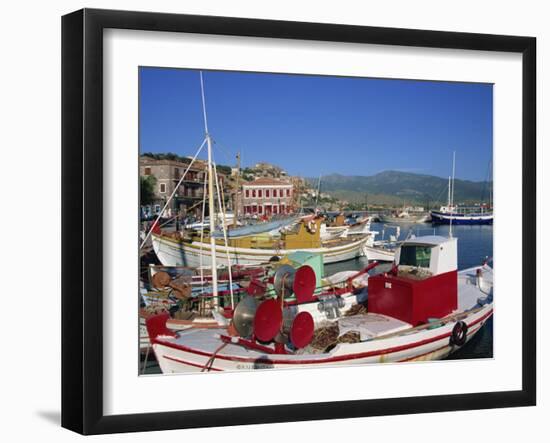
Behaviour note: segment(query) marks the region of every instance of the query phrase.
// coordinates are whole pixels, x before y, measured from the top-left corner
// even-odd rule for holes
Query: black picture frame
[[[62,426],[83,434],[93,434],[295,421],[526,406],[536,405],[536,95],[536,38],[525,37],[371,27],[173,14],[83,9],[62,17]],[[522,54],[523,78],[522,118],[523,200],[522,212],[523,270],[522,293],[522,389],[513,391],[299,404],[106,416],[103,411],[102,272],[103,254],[102,243],[103,111],[103,30],[108,28],[324,41],[509,52]]]

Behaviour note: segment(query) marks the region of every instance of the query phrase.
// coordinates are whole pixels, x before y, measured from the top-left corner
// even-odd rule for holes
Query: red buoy
[[[302,348],[308,345],[312,341],[314,334],[314,322],[313,318],[310,313],[305,311],[299,313],[295,318],[292,324],[290,331],[290,339],[293,345],[297,348]]]
[[[307,265],[302,265],[296,272],[294,276],[293,291],[299,304],[302,303],[313,301],[314,298],[313,295],[315,291],[316,283],[316,276],[313,268]]]
[[[280,304],[276,299],[270,299],[261,303],[257,309],[254,319],[254,334],[257,339],[264,342],[272,341],[281,329],[283,320],[282,311]]]

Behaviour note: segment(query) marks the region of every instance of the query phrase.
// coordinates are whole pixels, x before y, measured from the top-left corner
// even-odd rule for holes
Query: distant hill
[[[371,176],[348,176],[337,174],[322,176],[321,181],[321,192],[328,193],[340,199],[345,199],[351,202],[364,202],[368,195],[369,202],[374,203],[394,204],[415,203],[425,205],[428,201],[432,204],[437,202],[442,203],[447,202],[448,179],[435,176],[396,171],[385,171]],[[489,200],[489,194],[493,182],[478,182],[455,179],[454,201],[458,203],[474,203]],[[310,187],[317,187],[318,178],[307,178]]]

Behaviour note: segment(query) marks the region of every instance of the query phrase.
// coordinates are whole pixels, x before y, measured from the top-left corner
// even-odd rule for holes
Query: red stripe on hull
[[[436,352],[440,351],[451,346],[447,345],[446,345],[431,351],[412,357],[397,361],[400,362],[406,362],[414,360],[430,354]],[[482,326],[480,326],[466,335],[470,336],[474,335]]]
[[[203,365],[198,364],[187,361],[173,357],[169,356],[163,356],[162,358],[187,365],[203,369],[207,369],[207,371],[216,371],[220,372],[224,370],[216,368],[213,367],[207,368]]]
[[[397,346],[390,348],[354,354],[336,356],[323,359],[297,360],[262,359],[262,363],[289,365],[320,364],[330,363],[349,360],[353,360],[387,354],[399,352],[428,344],[451,336],[451,332],[449,332],[435,337],[404,345]],[[212,353],[198,350],[182,345],[174,343],[162,341],[155,339],[154,342],[167,347],[198,355],[211,357]],[[217,355],[215,359],[220,359],[239,362],[258,363],[259,359],[256,357],[252,358],[221,355]],[[493,313],[492,308],[488,313],[468,325],[469,328],[485,320]]]

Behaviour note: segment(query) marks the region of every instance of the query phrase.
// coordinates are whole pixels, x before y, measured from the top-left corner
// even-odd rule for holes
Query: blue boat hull
[[[493,224],[493,214],[473,214],[469,215],[459,214],[446,214],[435,211],[431,212],[432,223],[437,224],[450,224],[450,220],[452,219],[452,225],[488,225]]]

